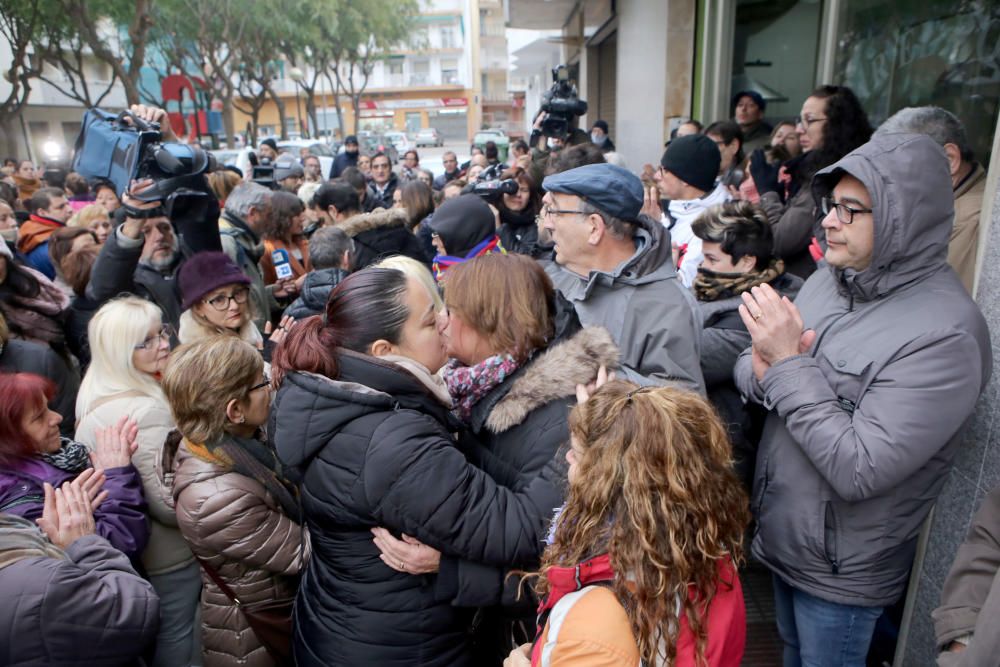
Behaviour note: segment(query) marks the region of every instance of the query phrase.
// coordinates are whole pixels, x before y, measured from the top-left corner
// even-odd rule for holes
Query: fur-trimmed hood
[[[570,338],[550,347],[531,361],[514,377],[509,389],[493,406],[485,422],[486,429],[494,433],[502,433],[519,424],[535,409],[556,400],[574,396],[577,384],[586,384],[594,380],[601,364],[611,370],[619,365],[619,350],[608,331],[601,327],[586,327]]]
[[[405,209],[392,208],[388,209],[378,208],[371,212],[359,214],[351,217],[336,226],[343,230],[348,236],[353,238],[362,233],[367,231],[405,226],[408,219]]]

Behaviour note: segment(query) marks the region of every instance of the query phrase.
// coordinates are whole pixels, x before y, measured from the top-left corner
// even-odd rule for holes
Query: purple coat
[[[108,492],[108,496],[94,513],[97,534],[105,538],[115,547],[134,560],[139,558],[146,546],[149,536],[149,528],[140,477],[135,467],[131,465],[105,469],[106,480],[102,488]],[[0,467],[0,512],[19,516],[33,521],[42,516],[44,496],[43,482],[47,482],[55,488],[77,476],[57,468],[38,458],[22,458],[11,464]]]

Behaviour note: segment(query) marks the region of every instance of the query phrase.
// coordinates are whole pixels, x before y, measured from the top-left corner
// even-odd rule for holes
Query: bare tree
[[[39,75],[41,66],[40,62],[33,60],[31,50],[33,37],[43,21],[47,19],[41,6],[41,0],[4,0],[0,5],[0,36],[7,41],[11,52],[11,61],[9,67],[2,74],[11,87],[9,93],[0,100],[0,129],[6,144],[5,150],[9,153],[14,152],[15,140],[14,121],[27,101],[31,91],[31,81]]]

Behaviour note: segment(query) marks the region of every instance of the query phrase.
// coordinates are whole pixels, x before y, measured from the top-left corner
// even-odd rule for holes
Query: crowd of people
[[[690,119],[672,132],[658,166],[629,172],[603,121],[547,138],[541,114],[528,141],[515,142],[507,165],[491,143],[464,164],[448,150],[441,175],[420,168],[419,153],[363,155],[353,135],[326,175],[315,156],[291,156],[267,140],[257,150],[275,166],[267,179],[228,166],[205,176],[198,206],[148,201],[149,179],[116,193],[112,184],[9,159],[0,186],[0,573],[3,665],[492,665],[508,667],[635,665],[738,667],[748,638],[741,572],[751,566],[771,572],[784,666],[864,666],[879,623],[897,623],[922,525],[933,507],[992,368],[987,324],[971,297],[985,176],[955,115],[936,107],[905,108],[874,130],[854,93],[843,86],[821,86],[804,101],[798,119],[768,124],[765,99],[752,90],[734,96],[732,117],[706,125]],[[942,665],[979,666],[995,645],[997,498],[991,496],[958,559],[935,614]],[[133,115],[162,125],[165,140],[176,140],[163,109],[136,105]]]

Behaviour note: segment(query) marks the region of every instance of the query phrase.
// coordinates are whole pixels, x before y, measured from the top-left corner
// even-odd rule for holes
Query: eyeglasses
[[[268,375],[265,374],[263,377],[263,382],[260,383],[250,388],[247,393],[251,393],[259,389],[266,387],[270,387],[271,383],[271,380]]]
[[[801,116],[795,118],[796,126],[800,125],[807,129],[814,123],[820,121],[826,120],[828,118],[824,117],[805,118]]]
[[[820,203],[822,212],[826,217],[832,209],[836,209],[836,214],[839,221],[843,224],[848,225],[853,223],[853,218],[855,214],[873,213],[873,209],[856,209],[835,201],[830,197],[823,197]]]
[[[543,205],[540,212],[541,217],[545,218],[560,215],[580,214],[584,214],[584,211],[577,210],[557,209],[553,208],[548,205]]]
[[[203,301],[219,311],[224,311],[228,309],[231,300],[239,305],[245,304],[248,298],[249,288],[244,287],[236,290],[230,295],[221,294]]]
[[[153,349],[159,346],[160,341],[169,341],[174,335],[174,328],[170,325],[164,325],[157,334],[147,337],[140,343],[133,346],[133,350],[142,350]]]

